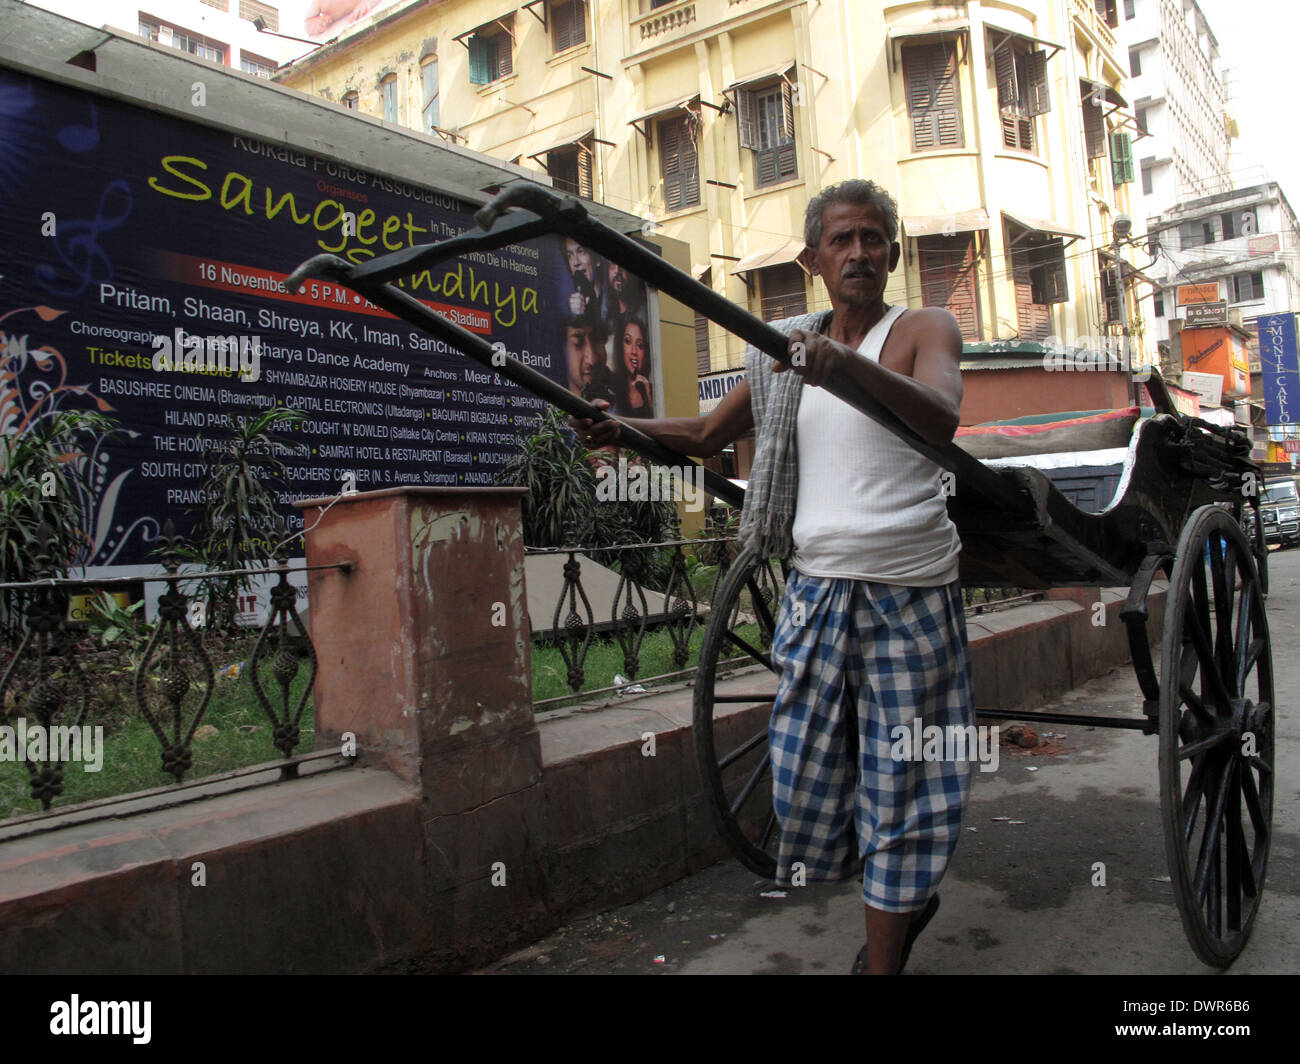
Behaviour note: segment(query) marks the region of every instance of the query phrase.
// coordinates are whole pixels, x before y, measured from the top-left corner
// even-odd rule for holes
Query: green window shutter
[[[471,84],[487,84],[493,79],[490,73],[490,62],[494,57],[495,50],[490,39],[475,35],[469,41],[470,78]]]
[[[1130,183],[1134,180],[1134,168],[1131,150],[1131,138],[1127,133],[1113,132],[1110,136],[1113,178],[1113,183],[1117,187],[1123,184]]]

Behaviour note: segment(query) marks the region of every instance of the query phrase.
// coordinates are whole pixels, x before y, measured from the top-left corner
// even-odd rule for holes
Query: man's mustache
[[[867,267],[850,267],[843,271],[842,276],[844,279],[860,277],[871,279],[876,275],[874,270]]]

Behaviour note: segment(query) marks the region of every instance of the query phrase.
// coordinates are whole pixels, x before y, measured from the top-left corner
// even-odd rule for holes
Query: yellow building
[[[767,319],[826,304],[798,264],[805,204],[820,188],[849,177],[871,177],[898,199],[904,256],[885,296],[892,302],[950,307],[969,342],[1059,339],[1092,348],[1121,329],[1110,254],[1114,216],[1140,217],[1130,143],[1135,131],[1114,33],[1115,0],[1024,0],[1018,3],[891,3],[875,0],[636,0],[445,0],[397,4],[280,74],[281,82],[404,126],[419,128],[547,173],[558,186],[657,221],[662,233],[689,243],[696,276]],[[743,345],[697,319],[700,372],[739,366]],[[1130,298],[1127,325],[1142,347],[1141,302]]]

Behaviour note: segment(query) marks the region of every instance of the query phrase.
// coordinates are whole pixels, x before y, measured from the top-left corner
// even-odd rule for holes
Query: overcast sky
[[[1300,203],[1300,138],[1296,138],[1292,81],[1300,61],[1295,45],[1300,39],[1300,6],[1292,0],[1197,0],[1218,41],[1227,73],[1230,112],[1237,119],[1241,132],[1232,161],[1237,183],[1250,184],[1257,174],[1239,172],[1262,164],[1270,179],[1278,181],[1293,207]]]

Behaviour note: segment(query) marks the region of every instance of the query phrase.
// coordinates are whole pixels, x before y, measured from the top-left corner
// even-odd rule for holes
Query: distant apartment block
[[[281,10],[277,5],[259,0],[144,0],[143,5],[137,0],[28,0],[36,6],[97,27],[107,26],[135,33],[148,40],[254,76],[270,79],[280,65],[301,56],[314,46],[309,42],[291,40],[277,34],[293,34],[300,32],[281,25]]]
[[[1184,201],[1228,190],[1230,139],[1237,134],[1235,121],[1229,114],[1223,61],[1216,37],[1195,0],[1120,0],[1119,40],[1129,68],[1128,84],[1138,127],[1146,134],[1134,148],[1146,215],[1151,216]]]

